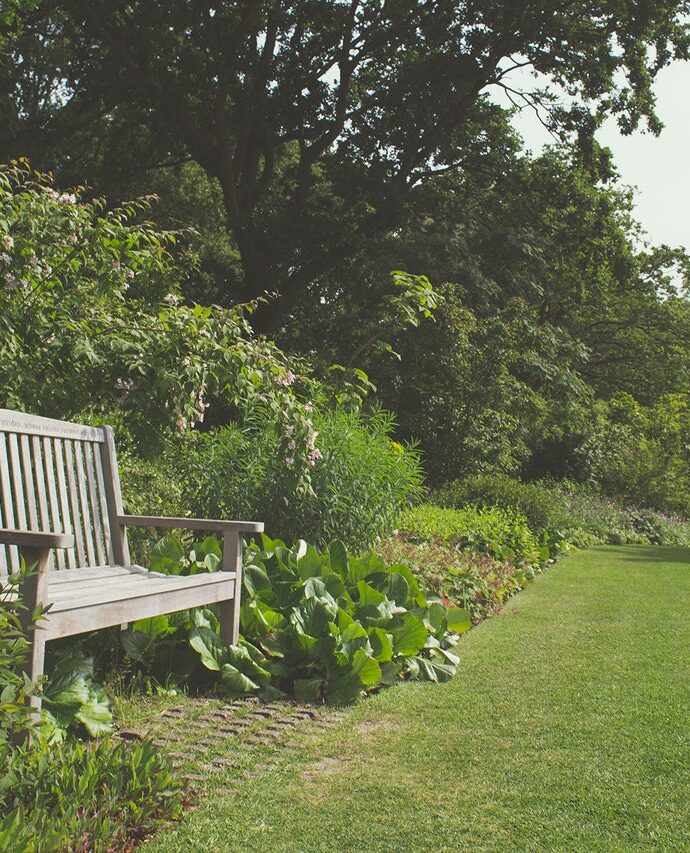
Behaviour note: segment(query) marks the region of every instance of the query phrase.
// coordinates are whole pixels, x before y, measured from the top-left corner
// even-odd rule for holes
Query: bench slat
[[[34,437],[34,441],[42,444],[48,499],[51,519],[46,529],[52,529],[56,532],[65,532],[65,527],[61,511],[60,513],[53,455],[53,440],[46,436],[42,438]],[[56,569],[63,570],[67,564],[67,558],[63,550],[59,550],[56,554]]]
[[[9,457],[7,447],[7,435],[0,432],[0,492],[3,509],[3,526],[11,529],[16,527],[13,498],[10,478]],[[5,572],[19,567],[18,549],[13,546],[8,548],[1,548],[5,555]]]
[[[29,443],[29,437],[22,434],[19,438],[21,453],[21,461],[25,499],[28,518],[29,529],[33,531],[39,531],[39,526],[37,509],[36,492],[34,486],[33,471],[33,467],[31,463],[31,455]]]
[[[23,486],[19,458],[18,436],[14,433],[10,433],[8,437],[11,473],[11,478],[13,489],[15,514],[18,529],[27,529],[27,520]]]
[[[76,464],[71,440],[62,441],[64,453],[64,472],[67,483],[70,507],[70,515],[76,542],[77,557],[79,566],[86,566],[86,552],[83,534],[83,526],[80,514],[79,503],[79,495],[77,479]]]
[[[53,442],[55,467],[58,484],[61,512],[61,516],[63,520],[64,532],[72,533],[76,538],[75,528],[75,524],[73,523],[69,491],[65,472],[66,456],[66,451],[63,440],[56,438]],[[73,570],[77,565],[77,557],[78,551],[71,550],[66,552],[67,560],[67,567]]]
[[[97,557],[97,563],[102,565],[106,563],[106,551],[104,543],[103,527],[100,512],[100,503],[98,495],[93,450],[93,445],[89,443],[83,443],[82,447],[83,451],[87,483],[87,489],[91,514],[93,521],[93,535]]]
[[[57,588],[66,588],[75,584],[79,585],[93,581],[97,582],[104,578],[121,577],[126,578],[132,574],[146,572],[145,568],[137,566],[120,566],[105,565],[97,567],[81,568],[68,571],[50,573],[48,586],[49,595]]]

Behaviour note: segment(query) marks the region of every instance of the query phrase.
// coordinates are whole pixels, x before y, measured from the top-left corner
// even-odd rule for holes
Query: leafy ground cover
[[[213,849],[326,851],[334,848],[352,850],[581,850],[596,851],[681,850],[690,848],[690,786],[686,770],[690,756],[690,740],[687,733],[690,624],[690,551],[683,548],[601,547],[570,557],[507,604],[502,617],[485,621],[462,639],[459,675],[444,685],[413,683],[382,692],[348,710],[337,726],[312,738],[275,768],[237,785],[230,775],[203,782],[199,808],[145,845],[147,853]]]

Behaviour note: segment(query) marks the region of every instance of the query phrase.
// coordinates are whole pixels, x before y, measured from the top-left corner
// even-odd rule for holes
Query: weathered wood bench
[[[221,637],[228,643],[238,642],[242,560],[242,533],[261,532],[263,523],[124,515],[112,427],[89,427],[0,408],[0,577],[20,568],[20,557],[39,570],[25,581],[20,594],[30,613],[39,603],[52,605],[41,628],[33,632],[27,671],[32,680],[43,674],[45,641],[212,603],[220,604]],[[222,533],[224,544],[221,571],[190,576],[167,576],[130,563],[126,526],[204,530]],[[39,708],[40,697],[31,701]]]

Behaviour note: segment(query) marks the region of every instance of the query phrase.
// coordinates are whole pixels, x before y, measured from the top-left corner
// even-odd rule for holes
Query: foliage
[[[613,544],[646,543],[665,545],[690,545],[690,521],[654,510],[632,506],[604,494],[595,487],[587,486],[570,481],[548,484],[549,489],[554,493],[554,500],[565,503],[565,512],[562,533],[567,541],[582,548],[597,543]]]
[[[404,446],[392,440],[394,421],[390,414],[379,410],[368,414],[341,407],[331,409],[317,402],[312,416],[314,436],[318,436],[319,458],[310,469],[312,492],[296,498],[277,435],[266,432],[244,433],[236,426],[188,436],[178,447],[172,445],[164,465],[175,470],[173,482],[180,484],[183,504],[192,515],[215,518],[258,518],[265,522],[267,529],[287,540],[303,536],[322,548],[336,536],[353,550],[367,547],[393,527],[400,512],[422,493],[422,473],[420,456],[414,447]],[[288,434],[288,453],[293,438]]]
[[[18,588],[23,579],[31,574],[33,568],[22,565],[20,571],[0,580],[0,750],[5,750],[9,742],[19,740],[35,726],[31,718],[32,710],[28,703],[31,696],[39,690],[39,685],[33,683],[21,672],[27,660],[29,649],[29,633],[36,630],[46,609],[40,607],[27,619],[26,609],[17,595]]]
[[[603,491],[619,499],[690,517],[690,407],[687,393],[661,396],[653,405],[643,406],[629,394],[618,392],[607,402],[598,403],[588,429],[574,454],[574,473],[584,481],[598,484]]]
[[[302,700],[344,704],[373,689],[396,682],[402,678],[445,681],[454,673],[457,660],[449,650],[451,635],[468,629],[470,622],[466,610],[445,606],[438,595],[425,596],[408,567],[400,563],[388,564],[372,552],[359,557],[349,556],[342,542],[336,541],[322,552],[300,539],[292,549],[262,534],[261,544],[251,544],[246,551],[241,616],[242,637],[238,646],[228,646],[219,637],[219,623],[213,608],[202,608],[134,623],[121,637],[129,658],[163,681],[168,676],[204,683],[199,669],[215,675],[217,689],[227,694],[258,692],[266,698],[285,692]],[[157,568],[172,572],[181,571],[171,558],[183,548],[169,537],[160,544]],[[194,561],[182,558],[188,570]]]
[[[397,532],[377,545],[377,551],[385,561],[408,565],[423,587],[432,590],[441,597],[444,602],[455,604],[469,611],[473,624],[499,611],[507,598],[524,587],[536,574],[531,566],[518,567],[513,560],[501,561],[491,556],[466,550],[462,551],[437,539],[421,541],[416,537],[402,532]]]
[[[139,450],[159,449],[164,434],[186,430],[204,421],[211,398],[220,398],[225,406],[234,406],[241,420],[258,421],[285,443],[284,429],[289,423],[295,442],[293,471],[299,484],[308,488],[307,461],[313,448],[309,446],[310,421],[291,388],[297,377],[275,345],[253,337],[245,315],[255,305],[233,310],[182,304],[178,293],[176,264],[170,251],[181,235],[157,230],[148,222],[138,222],[138,215],[149,210],[151,199],[141,199],[109,211],[102,200],[87,200],[82,190],[58,193],[45,175],[33,174],[25,163],[0,168],[0,276],[0,380],[2,405],[64,418],[86,410],[96,419],[113,410],[136,437]]]
[[[484,507],[466,506],[459,509],[443,508],[427,503],[404,512],[399,523],[399,531],[412,541],[436,541],[456,548],[460,551],[466,550],[490,556],[502,562],[512,561],[519,566],[535,566],[549,557],[548,549],[540,546],[537,539],[528,526],[524,516],[513,510],[496,507]]]
[[[121,742],[116,744],[106,740],[91,744],[71,741],[57,746],[1,750],[2,780],[0,784],[0,848],[25,853],[44,853],[129,850],[163,822],[180,817],[182,796],[180,782],[171,775],[166,763],[147,742],[132,744]]]
[[[548,544],[553,556],[557,554],[563,542],[562,530],[567,526],[567,508],[565,498],[548,483],[540,482],[526,483],[506,475],[497,474],[493,475],[480,475],[448,483],[434,493],[433,501],[441,506],[459,509],[470,503],[486,507],[496,506],[505,509],[517,511],[524,516],[530,528],[541,542]]]
[[[76,651],[57,652],[49,646],[46,667],[48,678],[43,690],[42,717],[55,739],[61,739],[63,732],[87,735],[96,739],[112,732],[112,717],[109,700],[101,686],[93,681],[94,669],[93,660]]]
[[[489,86],[504,86],[512,94],[510,71],[527,64],[563,88],[560,103],[536,84],[520,96],[554,129],[578,134],[584,149],[604,117],[613,113],[628,132],[644,120],[657,133],[652,81],[671,58],[688,56],[683,2],[621,4],[612,0],[581,0],[571,5],[532,0],[516,8],[484,3],[426,5],[407,0],[391,4],[378,0],[346,4],[332,0],[278,6],[265,0],[248,11],[239,3],[162,6],[136,2],[121,10],[101,0],[59,6],[47,3],[17,12],[17,34],[5,45],[0,64],[5,121],[0,136],[0,151],[30,153],[49,166],[86,175],[99,187],[131,181],[131,173],[192,158],[219,187],[226,219],[241,260],[240,282],[231,282],[243,298],[254,298],[281,282],[282,304],[266,306],[276,328],[298,298],[313,297],[312,284],[405,221],[417,190],[445,171],[462,170],[466,153],[478,144],[487,115],[500,111],[483,96]]]
[[[241,624],[244,637],[256,647],[242,646],[228,674],[234,689],[261,688],[272,674],[272,683],[304,700],[341,704],[352,701],[365,691],[406,678],[445,682],[454,673],[457,660],[448,650],[449,634],[466,630],[470,624],[465,610],[445,607],[437,596],[424,596],[409,568],[401,564],[388,565],[373,552],[357,557],[349,555],[341,542],[335,541],[322,553],[300,539],[292,549],[263,535],[261,544],[249,546],[244,575],[246,595],[241,608]]]

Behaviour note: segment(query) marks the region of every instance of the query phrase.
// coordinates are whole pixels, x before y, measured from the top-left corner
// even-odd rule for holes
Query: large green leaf
[[[300,603],[290,614],[290,621],[295,627],[298,633],[317,638],[329,632],[328,624],[336,619],[338,608],[334,602],[315,598],[308,598]]]
[[[151,550],[149,554],[149,570],[174,575],[179,575],[182,570],[182,563],[185,558],[185,551],[179,539],[173,536],[163,536]]]
[[[303,579],[319,576],[321,572],[322,562],[321,556],[316,548],[312,545],[305,546],[304,552],[297,561],[297,567],[299,576]]]
[[[273,591],[271,582],[263,567],[251,564],[245,568],[243,575],[243,582],[247,591],[252,598],[258,597],[269,601]]]
[[[373,656],[380,662],[392,661],[393,651],[392,636],[381,628],[374,627],[369,629],[367,633],[369,638]]]
[[[329,549],[330,564],[332,569],[344,578],[348,576],[348,571],[349,563],[347,551],[344,544],[339,540],[335,540],[330,544]]]
[[[378,662],[369,654],[364,649],[360,648],[355,651],[352,660],[352,671],[359,677],[361,682],[364,687],[369,688],[376,686],[381,680],[381,669]]]
[[[81,706],[75,716],[84,726],[92,737],[96,738],[106,736],[112,729],[112,715],[106,695],[102,689],[92,688],[88,699]]]
[[[410,587],[404,576],[398,572],[391,572],[387,577],[380,588],[387,598],[393,601],[400,607],[405,607],[410,595]]]
[[[227,646],[215,632],[208,628],[204,627],[195,627],[190,631],[188,640],[192,648],[199,653],[203,665],[207,668],[213,671],[220,671],[222,667],[229,659]]]
[[[393,645],[396,654],[409,655],[415,656],[424,647],[429,633],[423,622],[411,613],[406,613],[402,618],[403,623],[401,627],[391,629],[393,637]]]

